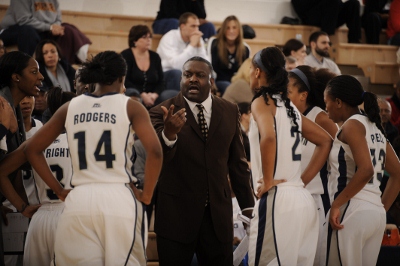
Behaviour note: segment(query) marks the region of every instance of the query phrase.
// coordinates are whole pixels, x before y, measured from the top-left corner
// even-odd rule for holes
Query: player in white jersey
[[[320,126],[328,132],[333,139],[338,128],[334,122],[330,120],[327,114],[324,110],[325,106],[323,97],[323,93],[329,78],[333,78],[337,75],[326,69],[322,69],[317,71],[309,66],[303,65],[289,71],[288,97],[303,115]],[[319,220],[319,232],[317,250],[314,265],[325,265],[326,261],[326,236],[324,228],[329,224],[326,221],[326,214],[330,207],[330,203],[327,188],[327,163],[322,168],[312,180],[303,180],[307,189],[313,197],[316,204]],[[301,141],[302,147],[301,168],[302,173],[310,162],[316,146],[303,137]]]
[[[43,125],[42,122],[32,117],[32,114],[35,103],[35,98],[32,96],[27,96],[21,100],[20,104],[22,116],[24,120],[25,132],[27,140],[33,136]],[[22,174],[24,187],[27,195],[29,204],[39,204],[38,195],[35,186],[35,182],[33,177],[32,170],[22,170]]]
[[[376,95],[372,93],[364,91],[359,81],[351,76],[343,75],[334,78],[329,82],[324,93],[324,99],[329,117],[336,123],[343,123],[335,138],[329,158],[330,164],[330,169],[328,185],[329,194],[332,202],[329,217],[331,227],[328,234],[328,246],[327,261],[328,265],[376,265],[386,221],[385,209],[387,211],[400,191],[400,163],[391,146],[387,141],[381,123]],[[379,186],[385,168],[388,172],[390,177],[382,198]],[[361,112],[358,106],[364,103],[365,115]]]
[[[126,70],[125,60],[118,53],[107,51],[98,54],[90,61],[84,63],[80,75],[81,82],[88,84],[97,84],[93,94],[87,94],[76,97],[70,103],[64,104],[27,144],[25,152],[31,164],[46,183],[60,199],[66,198],[64,210],[60,218],[55,237],[55,265],[146,265],[145,245],[147,222],[144,215],[144,204],[148,204],[151,200],[155,184],[161,168],[162,160],[161,146],[152,126],[146,109],[139,103],[123,95]],[[69,194],[52,175],[51,171],[45,163],[43,152],[65,128],[67,132],[69,146],[73,169],[71,184],[75,187]],[[133,140],[133,129],[146,149],[147,157],[143,192],[132,185],[136,178],[130,174],[131,163],[130,157]]]
[[[64,208],[64,202],[60,200],[40,177],[34,169],[33,173],[35,188],[35,192],[37,190],[39,202],[41,206],[32,218],[29,227],[26,239],[24,251],[24,265],[49,265],[54,257],[54,250],[55,234],[59,219]],[[49,166],[55,178],[62,184],[65,189],[72,189],[70,183],[72,175],[72,168],[67,138],[65,131],[57,137],[44,151],[44,155]],[[69,101],[77,95],[71,92],[63,92],[61,88],[55,87],[48,92],[47,99],[50,111],[53,115],[61,105]]]
[[[287,91],[288,75],[285,69],[285,60],[281,51],[274,47],[269,47],[262,50],[255,55],[250,70],[250,87],[257,92],[251,107],[253,116],[251,122],[249,138],[250,140],[252,167],[252,174],[254,178],[259,179],[260,185],[257,190],[258,200],[254,208],[253,215],[250,226],[249,259],[250,265],[313,265],[317,245],[318,233],[318,219],[315,204],[311,195],[304,187],[302,180],[314,177],[324,164],[328,156],[331,144],[331,139],[327,133],[314,123],[302,116],[296,108],[287,97]],[[313,162],[301,174],[301,133],[305,138],[318,145],[312,158]]]

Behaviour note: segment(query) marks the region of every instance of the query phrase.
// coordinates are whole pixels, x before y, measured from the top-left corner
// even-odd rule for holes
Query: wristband
[[[50,31],[52,31],[53,25],[50,25]]]

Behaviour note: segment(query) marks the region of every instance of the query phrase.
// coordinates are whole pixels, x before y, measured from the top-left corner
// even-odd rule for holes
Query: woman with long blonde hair
[[[209,39],[208,46],[208,54],[212,63],[212,65],[216,74],[216,84],[221,95],[225,92],[226,87],[230,84],[232,76],[236,73],[243,62],[245,60],[250,57],[250,48],[243,40],[243,32],[242,27],[237,17],[232,15],[227,17],[223,22],[217,36]]]

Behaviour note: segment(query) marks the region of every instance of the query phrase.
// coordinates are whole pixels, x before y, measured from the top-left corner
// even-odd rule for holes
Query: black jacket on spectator
[[[127,72],[125,82],[125,87],[137,89],[140,93],[144,92],[148,93],[150,92],[154,92],[160,95],[164,91],[165,87],[164,80],[164,76],[161,63],[161,59],[159,55],[155,52],[149,50],[150,58],[150,65],[148,70],[144,72],[139,69],[136,63],[132,50],[129,48],[121,52],[121,54],[124,58],[127,64]]]
[[[76,70],[66,61],[62,59],[59,62],[59,63],[65,72],[69,81],[71,89],[72,92],[76,93],[76,91],[74,88],[74,84],[75,74]],[[51,88],[55,85],[51,82],[49,75],[47,73],[45,65],[39,63],[39,69],[44,78],[43,82],[50,88]]]

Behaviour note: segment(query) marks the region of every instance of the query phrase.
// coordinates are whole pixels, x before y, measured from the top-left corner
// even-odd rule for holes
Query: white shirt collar
[[[201,103],[203,105],[204,109],[204,110],[207,114],[211,114],[212,104],[212,100],[211,93],[210,93],[207,99]],[[197,114],[199,111],[197,107],[195,106],[199,103],[193,102],[189,100],[185,97],[184,98],[185,100],[188,104],[191,111],[195,114]]]

